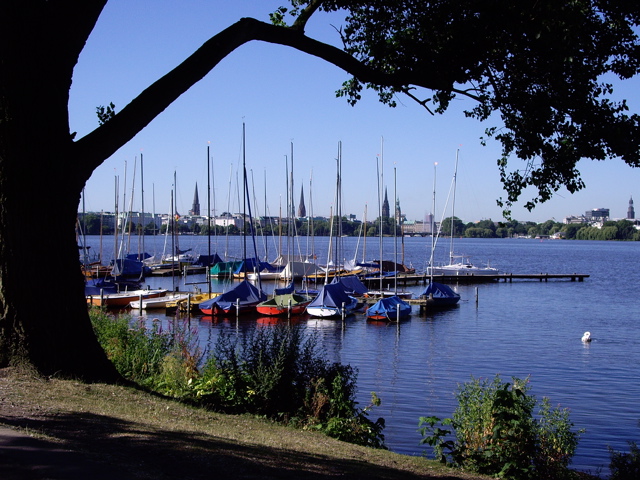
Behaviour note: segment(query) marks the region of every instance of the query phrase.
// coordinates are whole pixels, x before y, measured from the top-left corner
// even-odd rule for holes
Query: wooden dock
[[[577,273],[561,274],[542,273],[528,274],[501,273],[489,275],[434,275],[433,280],[439,283],[450,284],[469,284],[493,282],[512,282],[515,280],[536,280],[540,282],[547,282],[550,280],[565,280],[582,282],[591,275],[587,274],[581,274]],[[410,275],[398,275],[397,280],[397,286],[425,285],[430,282],[431,276],[423,274],[414,274]],[[380,277],[376,278],[365,278],[362,282],[369,287],[374,287],[380,285]],[[389,287],[395,285],[396,279],[392,276],[388,277],[383,277],[382,283],[384,287]]]

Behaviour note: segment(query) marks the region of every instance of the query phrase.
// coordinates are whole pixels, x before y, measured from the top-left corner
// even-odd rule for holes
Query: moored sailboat
[[[431,218],[431,235],[430,272],[430,282],[419,297],[426,300],[426,307],[437,308],[450,307],[456,305],[460,299],[460,295],[452,290],[449,286],[434,282],[434,268],[433,268],[435,244],[434,233],[434,217],[432,213]],[[437,161],[434,165],[433,207],[435,213],[436,197],[436,173]]]
[[[395,296],[381,298],[374,304],[368,308],[365,312],[367,319],[374,320],[395,321],[406,318],[410,315],[412,309],[411,305],[403,300],[399,297],[394,295]]]

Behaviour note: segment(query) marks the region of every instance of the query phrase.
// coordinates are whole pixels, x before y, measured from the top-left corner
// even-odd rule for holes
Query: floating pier
[[[505,282],[512,282],[515,280],[536,280],[540,282],[546,282],[550,280],[565,280],[582,282],[591,275],[587,274],[574,273],[562,274],[541,273],[527,274],[500,273],[499,274],[483,275],[433,275],[433,280],[440,283],[449,284],[469,284],[504,281]],[[426,285],[431,281],[431,276],[424,274],[413,274],[409,275],[397,275],[397,286],[417,285],[421,284]],[[380,285],[380,277],[376,278],[367,278],[362,280],[364,284],[370,287]],[[382,284],[386,287],[393,286],[396,281],[396,277],[391,276],[382,278]]]

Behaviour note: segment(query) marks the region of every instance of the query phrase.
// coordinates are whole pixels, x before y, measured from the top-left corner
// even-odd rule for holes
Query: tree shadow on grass
[[[0,418],[0,423],[28,429],[57,439],[60,443],[26,437],[13,438],[0,444],[0,475],[3,479],[14,478],[91,478],[95,480],[104,478],[203,479],[293,479],[318,480],[339,477],[354,479],[399,479],[408,480],[428,477],[356,460],[337,459],[326,456],[280,448],[252,445],[249,437],[246,443],[229,440],[202,433],[156,429],[108,416],[89,413],[67,413],[33,419]],[[2,470],[10,464],[12,473],[23,475],[6,476]],[[40,473],[33,477],[34,471]]]

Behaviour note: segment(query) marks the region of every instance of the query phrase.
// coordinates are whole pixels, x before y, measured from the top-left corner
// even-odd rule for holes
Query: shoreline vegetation
[[[90,384],[55,377],[43,378],[18,367],[0,369],[0,478],[33,478],[33,471],[50,479],[50,465],[40,461],[44,454],[58,458],[57,463],[88,465],[85,469],[100,471],[104,478],[209,478],[214,473],[217,478],[332,478],[342,476],[354,479],[487,479],[491,477],[448,466],[424,456],[411,456],[389,452],[384,445],[384,419],[368,420],[369,411],[380,402],[372,391],[372,404],[361,409],[355,401],[356,375],[348,365],[326,363],[313,338],[303,339],[295,329],[270,329],[268,334],[257,334],[239,344],[223,336],[205,360],[188,328],[178,325],[162,330],[159,325],[147,326],[124,315],[113,316],[93,307],[90,312],[97,338],[128,385]],[[443,429],[431,428],[432,437],[422,428],[423,442],[436,445],[442,454]],[[38,440],[40,446],[28,452],[19,449],[19,437],[26,434]],[[572,427],[567,418],[551,415],[550,432],[560,426]],[[563,478],[596,478],[587,474],[564,469]],[[59,460],[73,451],[80,460]],[[498,392],[507,393],[508,384],[496,383]],[[577,437],[564,438],[565,445],[577,441]],[[17,430],[9,436],[3,426]],[[466,423],[456,420],[454,424],[462,427]],[[455,447],[454,457],[462,451]],[[482,401],[485,406],[496,402]]]
[[[476,238],[548,238],[586,240],[615,240],[640,241],[640,230],[636,229],[636,220],[610,220],[594,223],[566,224],[552,220],[540,223],[512,220],[494,221],[490,219],[465,223],[457,217],[446,217],[440,224],[440,237],[448,237],[453,229],[453,237]],[[394,217],[384,217],[382,222],[377,219],[367,223],[366,232],[363,232],[361,221],[343,217],[340,223],[342,236],[359,236],[365,234],[370,237],[378,237],[381,223],[383,236],[394,236]],[[331,219],[315,218],[312,225],[306,218],[296,218],[292,226],[297,235],[306,236],[309,232],[318,237],[331,236]],[[88,213],[79,217],[85,235],[114,235],[113,226],[105,224],[97,213]],[[191,219],[175,223],[176,233],[182,235],[208,235],[209,229],[204,216],[198,221]],[[143,227],[133,218],[125,228],[126,231],[144,235],[165,234],[168,225],[164,224],[158,228],[152,221]],[[428,225],[419,226],[412,222],[396,226],[396,236],[429,236]],[[269,224],[265,221],[257,221],[255,225],[255,234],[263,236],[280,236],[288,225]],[[226,227],[211,225],[211,234],[220,236],[229,235],[233,236],[242,235],[242,228],[232,224]]]
[[[242,339],[222,334],[209,352],[199,350],[196,332],[186,322],[148,323],[93,307],[89,311],[95,334],[105,353],[122,376],[122,385],[89,383],[53,376],[43,377],[21,366],[0,369],[0,479],[44,478],[175,478],[188,479],[209,478],[214,471],[216,478],[332,478],[343,475],[353,479],[410,479],[445,478],[449,480],[503,478],[507,479],[546,478],[557,480],[596,479],[600,477],[569,469],[581,431],[574,431],[567,409],[552,408],[548,398],[539,403],[528,391],[528,379],[503,382],[498,375],[492,382],[476,380],[462,385],[457,395],[459,405],[451,419],[421,417],[415,431],[423,437],[419,443],[432,445],[436,460],[388,452],[384,442],[384,419],[369,420],[370,412],[382,401],[371,391],[371,404],[362,408],[355,400],[357,373],[350,365],[328,362],[314,335],[304,337],[298,328],[283,325],[251,333]],[[640,460],[636,444],[630,444],[630,453],[612,452],[611,480],[633,479]],[[532,416],[537,406],[539,419]]]

